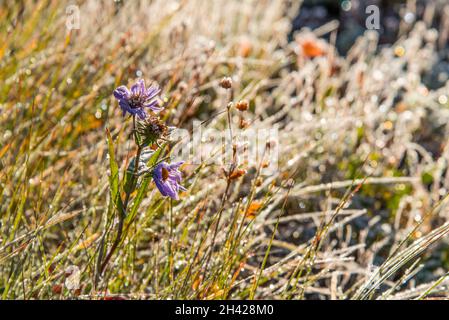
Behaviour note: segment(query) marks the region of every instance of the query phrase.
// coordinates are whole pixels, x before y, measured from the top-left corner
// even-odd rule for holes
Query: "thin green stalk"
[[[125,198],[122,211],[119,211],[119,222],[117,228],[117,233],[114,241],[109,252],[106,257],[100,268],[100,275],[102,275],[104,271],[112,256],[118,247],[122,239],[123,229],[125,219],[127,215],[127,209],[129,202],[132,189],[126,190]],[[137,151],[134,163],[134,170],[132,176],[132,180],[131,185],[135,185],[137,178],[138,170],[142,149],[143,149],[139,142],[138,137],[136,133],[136,123],[135,116],[133,116],[133,131],[135,139],[137,146]]]

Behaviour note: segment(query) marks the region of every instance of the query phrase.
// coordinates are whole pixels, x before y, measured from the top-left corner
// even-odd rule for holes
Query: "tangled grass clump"
[[[81,29],[68,31],[65,26],[67,1],[41,1],[3,2],[0,6],[0,216],[0,294],[3,299],[100,299],[112,297],[135,299],[415,299],[449,296],[447,274],[449,267],[448,249],[449,135],[449,85],[447,72],[440,69],[448,62],[448,6],[442,7],[441,25],[433,28],[431,15],[403,27],[395,44],[379,46],[377,32],[365,32],[343,57],[334,46],[336,31],[334,22],[312,31],[300,30],[289,43],[290,24],[301,3],[283,0],[265,1],[228,1],[173,0],[100,2],[87,0],[79,2]],[[202,140],[175,139],[172,131],[194,132],[200,128],[225,133],[229,161],[217,166],[216,161],[222,154],[223,144],[213,144],[202,159],[185,158],[183,164],[170,158],[179,145],[194,147]],[[276,128],[277,136],[267,137],[261,145],[263,152],[253,163],[242,157],[251,146],[243,142],[248,132]],[[276,170],[270,172],[269,154],[277,153]],[[146,89],[141,79],[160,84]],[[130,90],[121,84],[135,81]],[[330,33],[330,42],[319,37]]]

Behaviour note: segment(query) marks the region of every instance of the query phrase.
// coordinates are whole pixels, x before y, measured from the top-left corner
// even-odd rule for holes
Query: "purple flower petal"
[[[143,79],[139,79],[131,88],[131,91],[133,95],[143,95],[145,92],[145,87]]]
[[[136,112],[137,115],[143,120],[145,119],[147,115],[145,111],[142,109],[138,109]]]
[[[119,105],[123,111],[128,112],[132,113],[131,112],[131,110],[132,110],[128,102],[126,101],[128,100],[120,100],[119,103]]]
[[[178,161],[180,162],[177,162],[173,164],[171,164],[169,165],[171,169],[177,169],[186,162],[182,161]]]
[[[148,100],[154,99],[160,92],[161,90],[157,87],[151,87],[147,89],[145,93],[145,98]]]
[[[144,103],[144,107],[148,108],[154,111],[154,112],[158,112],[162,110],[163,108],[158,106],[159,104],[157,100],[154,100],[149,103],[145,104]]]
[[[113,91],[114,97],[119,100],[128,99],[130,95],[130,93],[126,86],[122,86],[124,85],[120,86]]]

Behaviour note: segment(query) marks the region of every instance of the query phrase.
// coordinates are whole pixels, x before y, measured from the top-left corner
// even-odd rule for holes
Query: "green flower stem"
[[[124,222],[127,214],[127,209],[133,188],[132,188],[128,190],[127,189],[126,193],[122,211],[119,214],[119,222],[117,226],[117,234],[110,250],[101,266],[100,271],[100,276],[104,271],[112,256],[118,247],[122,239]],[[137,181],[138,175],[138,170],[141,154],[143,147],[140,145],[136,131],[136,125],[135,116],[133,116],[133,130],[135,141],[137,145],[137,151],[134,163],[134,169],[132,177],[131,185],[135,185]]]

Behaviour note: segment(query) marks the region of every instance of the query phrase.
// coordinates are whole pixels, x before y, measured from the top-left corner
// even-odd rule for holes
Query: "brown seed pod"
[[[254,219],[262,206],[262,202],[258,201],[253,201],[249,206],[245,214],[245,217],[249,219]]]
[[[230,174],[229,179],[231,180],[235,180],[241,177],[246,174],[246,170],[242,169],[237,169],[235,170]]]
[[[248,110],[249,106],[249,104],[247,100],[243,100],[239,101],[236,105],[236,107],[239,111],[243,111],[241,112]]]
[[[220,82],[220,86],[225,89],[230,89],[232,86],[232,79],[229,77],[224,77]]]
[[[270,164],[268,161],[264,161],[261,163],[261,167],[264,168],[268,168]]]

